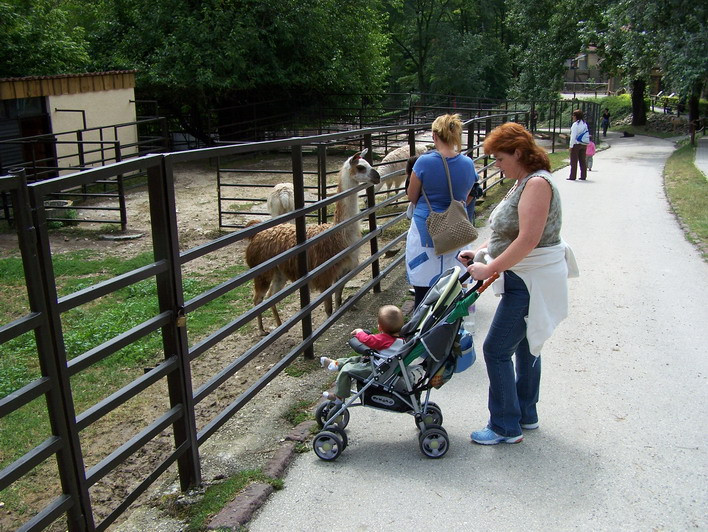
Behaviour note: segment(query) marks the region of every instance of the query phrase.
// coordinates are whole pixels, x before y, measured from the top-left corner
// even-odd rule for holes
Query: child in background
[[[590,141],[587,146],[586,151],[587,165],[588,171],[592,171],[593,161],[593,157],[596,152],[596,148],[595,144],[592,140],[592,137],[590,137]]]
[[[403,345],[403,341],[398,335],[404,323],[404,318],[401,309],[393,305],[384,305],[378,311],[378,324],[379,334],[370,334],[359,328],[352,330],[351,336],[356,337],[360,342],[386,356],[388,350],[395,352]],[[332,371],[338,371],[335,393],[323,392],[323,396],[327,399],[335,401],[341,401],[351,395],[351,374],[367,378],[373,370],[373,363],[368,356],[357,356],[342,358],[334,360],[327,357],[320,357],[321,365]]]

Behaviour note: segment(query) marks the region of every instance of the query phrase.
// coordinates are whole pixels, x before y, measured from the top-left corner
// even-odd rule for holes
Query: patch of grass
[[[611,121],[615,122],[624,118],[632,114],[632,103],[630,94],[622,94],[624,95],[611,96],[596,98],[590,98],[589,101],[600,103],[601,109],[608,108],[611,115]],[[650,102],[647,98],[647,108],[650,108]]]
[[[312,404],[310,401],[302,400],[291,405],[283,416],[283,417],[294,426],[296,426],[300,423],[314,418],[312,412]]]
[[[147,320],[158,312],[156,285],[154,279],[148,279],[62,314],[62,327],[68,360],[73,358]],[[144,366],[153,366],[163,358],[161,334],[157,331],[124,348],[71,378],[76,411],[81,412],[140,375]],[[143,254],[131,259],[103,258],[97,252],[81,251],[54,256],[53,260],[59,294],[67,294],[151,262],[151,254]],[[49,435],[46,402],[41,398],[0,420],[0,468],[18,458]],[[26,334],[0,345],[0,398],[5,396],[41,376],[33,332]],[[250,307],[250,285],[243,285],[189,314],[188,327],[190,341],[194,342],[227,323]],[[0,295],[5,303],[0,311],[1,324],[28,313],[21,260],[14,258],[0,259],[0,274],[3,280]],[[237,265],[210,274],[209,278],[197,274],[183,280],[185,298],[189,299],[242,271],[244,266]],[[42,489],[40,482],[31,489]]]
[[[296,453],[303,454],[308,452],[312,449],[311,448],[309,443],[301,442],[296,443],[296,444],[294,449]]]
[[[551,172],[554,172],[559,169],[569,165],[569,159],[570,155],[567,149],[563,149],[565,150],[557,151],[554,153],[548,153],[549,158],[551,163]]]
[[[708,182],[701,172],[695,165],[695,148],[688,144],[674,152],[668,159],[664,169],[664,177],[667,196],[675,213],[683,222],[687,229],[687,239],[700,247],[704,260],[708,258],[707,248],[708,240]]]
[[[286,375],[297,378],[321,369],[319,362],[320,361],[315,359],[309,360],[299,356],[296,360],[283,370]]]
[[[190,505],[173,506],[174,513],[180,518],[188,522],[187,530],[193,532],[205,530],[209,520],[215,515],[242,490],[252,483],[259,482],[271,484],[277,490],[282,489],[283,485],[282,480],[268,477],[259,470],[246,470],[220,483],[209,486],[199,501]]]

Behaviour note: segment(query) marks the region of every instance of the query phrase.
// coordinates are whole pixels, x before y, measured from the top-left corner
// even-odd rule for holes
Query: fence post
[[[551,153],[555,153],[556,135],[556,131],[557,109],[557,101],[553,101],[551,106],[553,119],[552,120],[552,127],[551,138],[552,144],[551,149]]]
[[[162,117],[160,120],[161,127],[163,139],[163,146],[166,152],[170,150],[170,140],[168,126],[166,117]]]
[[[81,171],[85,170],[85,158],[83,142],[83,132],[80,130],[76,131],[77,145],[77,152],[79,163],[79,167]],[[81,186],[82,193],[86,194],[88,191],[87,185],[83,184]]]
[[[373,161],[372,138],[372,134],[364,134],[364,147],[368,150],[365,158],[371,165]],[[367,208],[373,207],[376,203],[373,184],[366,188]],[[372,233],[377,229],[376,217],[376,213],[372,211],[368,216],[369,232]],[[371,263],[372,278],[377,278],[380,274],[380,267],[378,258]],[[378,241],[376,236],[370,240],[370,250],[372,256],[378,253]],[[376,283],[373,287],[374,293],[381,293],[381,283]]]
[[[318,177],[318,201],[327,197],[327,160],[326,145],[322,144],[317,145]],[[327,222],[328,215],[327,214],[327,208],[324,207],[318,210],[318,223],[322,224]]]
[[[291,151],[295,209],[300,209],[304,207],[304,178],[302,149],[302,145],[294,145]],[[306,221],[305,216],[300,216],[295,219],[296,235],[296,239],[297,245],[303,244],[306,240]],[[308,274],[307,255],[307,250],[303,250],[297,255],[298,273],[298,277],[304,277]],[[304,341],[312,336],[312,317],[310,312],[302,318],[302,335]],[[300,308],[302,309],[309,305],[311,300],[310,295],[309,283],[305,283],[300,289]],[[314,359],[314,348],[310,344],[305,350],[303,354],[305,359]]]
[[[154,255],[156,261],[164,260],[168,266],[165,272],[159,273],[156,277],[159,312],[172,312],[172,318],[169,324],[162,328],[163,349],[166,357],[177,356],[179,370],[168,373],[167,379],[170,407],[182,406],[183,415],[173,423],[173,433],[176,448],[187,443],[189,448],[177,459],[178,471],[182,492],[201,484],[201,473],[199,459],[188,343],[184,307],[184,299],[177,227],[173,172],[172,166],[163,155],[161,164],[148,168],[148,191]]]
[[[124,177],[122,173],[116,176],[117,184],[119,205],[121,226],[121,230],[124,231],[127,229],[127,212],[125,196]],[[119,163],[122,159],[120,145],[118,141],[114,141],[115,159],[116,163]]]
[[[95,529],[92,508],[76,421],[76,416],[67,365],[66,349],[63,336],[54,271],[44,209],[44,196],[40,196],[27,186],[23,169],[14,175],[20,175],[23,183],[18,200],[24,207],[14,211],[19,236],[23,231],[28,238],[20,239],[31,310],[43,314],[43,325],[34,332],[42,374],[48,376],[53,382],[53,387],[45,394],[52,432],[64,442],[57,454],[57,463],[63,491],[69,493],[75,503],[68,513],[68,527],[71,532]],[[34,245],[28,244],[27,240],[33,241]]]

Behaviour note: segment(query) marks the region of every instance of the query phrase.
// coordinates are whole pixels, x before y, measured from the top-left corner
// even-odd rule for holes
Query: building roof
[[[65,74],[49,76],[33,76],[14,78],[0,78],[0,100],[4,100],[81,93],[130,88],[135,88],[135,76],[136,70],[121,70],[117,71],[98,72],[74,74]]]

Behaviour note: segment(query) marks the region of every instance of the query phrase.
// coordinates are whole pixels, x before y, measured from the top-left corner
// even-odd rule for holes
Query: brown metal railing
[[[400,253],[382,268],[379,259],[405,240],[405,233],[385,243],[379,239],[383,231],[404,219],[403,212],[384,219],[378,213],[402,199],[403,191],[379,200],[366,185],[328,196],[326,183],[328,151],[339,145],[372,148],[395,133],[414,145],[417,131],[431,128],[430,124],[380,127],[312,137],[215,147],[184,152],[143,156],[49,180],[27,183],[22,171],[0,179],[0,192],[11,200],[29,300],[28,314],[0,327],[0,353],[7,342],[31,331],[36,338],[36,353],[41,376],[0,399],[0,418],[20,410],[34,400],[44,397],[52,435],[0,471],[0,491],[10,486],[38,466],[55,457],[62,493],[22,524],[22,530],[41,530],[65,513],[69,531],[105,530],[175,462],[182,490],[201,484],[200,446],[300,355],[311,356],[314,343],[350,308],[403,262],[404,256]],[[60,297],[58,293],[44,202],[55,193],[138,172],[146,175],[152,238],[152,262]],[[292,181],[301,195],[305,188],[304,150],[312,150],[316,159],[318,201],[307,204],[300,195],[294,212],[225,235],[197,247],[181,251],[176,211],[174,169],[177,164],[209,160],[225,160],[249,154],[277,151],[290,154]],[[91,306],[96,300],[149,278],[156,286],[157,308],[149,319],[69,359],[62,319],[70,311]],[[219,250],[229,250],[257,232],[289,220],[298,226],[298,245],[255,268],[244,271],[185,301],[184,266]],[[294,256],[300,257],[301,278],[258,305],[232,317],[230,321],[191,345],[189,339],[189,315],[220,297],[250,282],[255,276]],[[72,380],[123,348],[155,333],[162,336],[162,359],[159,363],[98,402],[77,413]],[[146,420],[131,434],[115,434],[111,452],[89,468],[85,463],[87,450],[79,435],[157,382],[165,384],[169,403],[151,419]],[[192,379],[192,366],[198,359],[276,303],[297,292],[300,296],[300,309],[268,335],[250,345],[213,376],[197,386]],[[302,340],[228,405],[209,419],[198,418],[195,408],[232,379],[236,373],[299,323]],[[90,490],[128,459],[132,460],[163,431],[172,431],[171,448],[152,461],[141,462],[141,480],[105,515],[95,515]],[[527,111],[476,117],[466,121],[466,154],[477,161],[485,191],[503,179],[479,149],[487,133],[500,122],[512,119],[528,123]],[[307,272],[306,249],[335,230],[366,219],[369,229],[361,239],[311,272]],[[304,229],[307,215],[325,212],[327,206],[349,195],[366,192],[365,207],[358,215],[307,241]],[[307,281],[353,251],[364,257],[357,268],[319,295],[310,294]],[[363,271],[368,279],[343,305],[316,327],[311,314],[338,288]]]

